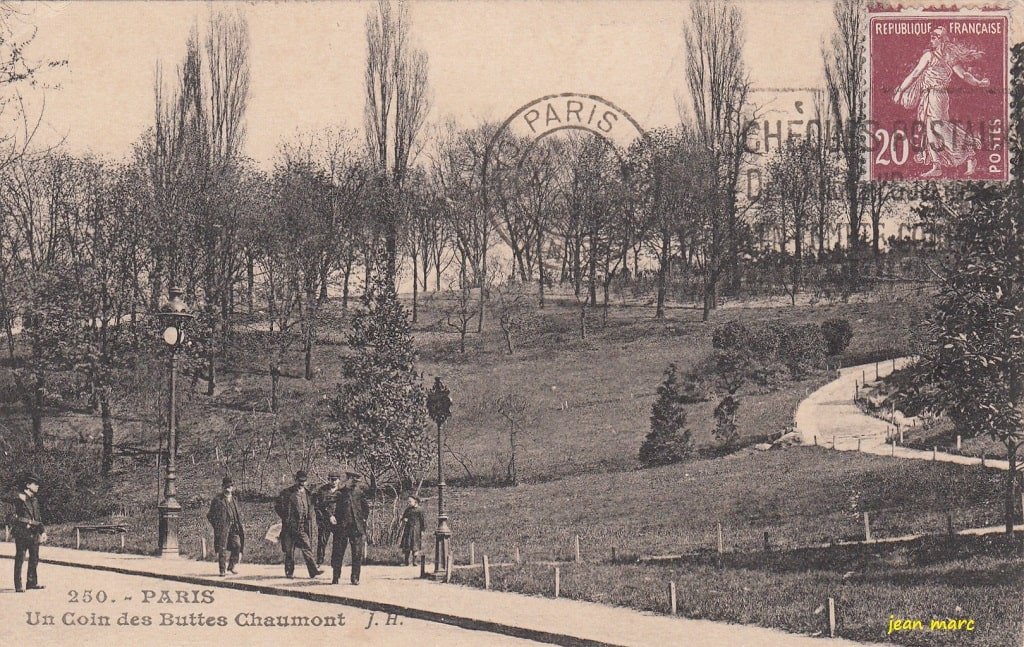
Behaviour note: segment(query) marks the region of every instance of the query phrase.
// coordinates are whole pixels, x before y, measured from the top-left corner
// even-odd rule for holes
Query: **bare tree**
[[[714,174],[707,200],[711,228],[705,248],[704,279],[704,300],[705,320],[709,309],[717,307],[719,281],[724,271],[730,271],[734,282],[738,282],[740,212],[736,198],[741,168],[748,153],[747,140],[757,117],[748,115],[750,82],[743,58],[744,25],[741,11],[731,0],[695,0],[690,7],[690,18],[683,30],[687,53],[686,75],[695,127],[699,143],[711,154]]]
[[[494,310],[504,338],[507,351],[509,355],[514,354],[516,340],[529,331],[535,322],[532,299],[525,289],[523,283],[515,280],[510,280],[496,286]]]
[[[860,244],[860,229],[863,212],[860,180],[862,169],[862,130],[865,118],[865,103],[862,85],[865,80],[865,66],[863,40],[866,27],[862,3],[858,0],[834,0],[833,9],[835,28],[828,45],[821,47],[831,115],[845,165],[845,177],[844,188],[848,223],[849,247],[854,250]]]
[[[787,268],[783,268],[784,284],[794,306],[801,286],[802,272],[804,261],[804,244],[817,190],[815,179],[817,164],[815,147],[812,141],[792,139],[783,144],[782,148],[773,155],[766,167],[768,180],[760,211],[761,220],[767,230],[775,232],[779,245],[778,251],[783,265],[789,264],[788,280],[784,280]],[[793,252],[790,258],[788,247],[792,242]]]
[[[369,156],[379,175],[379,181],[386,197],[381,212],[385,259],[388,274],[395,277],[399,240],[402,228],[400,203],[405,178],[417,151],[418,142],[428,110],[428,60],[425,53],[410,43],[410,22],[406,3],[378,0],[377,10],[367,17],[366,26],[367,56],[365,74],[366,102],[364,112],[364,122]]]
[[[515,392],[509,392],[498,397],[495,403],[496,409],[509,425],[508,435],[509,451],[506,466],[506,475],[507,483],[514,486],[519,484],[518,472],[519,442],[519,435],[522,431],[522,427],[530,417],[530,404],[524,396]]]
[[[454,281],[450,284],[448,292],[445,296],[446,302],[443,311],[445,324],[459,334],[459,345],[460,353],[465,353],[465,340],[469,330],[470,323],[476,316],[475,309],[469,289],[464,283],[456,288],[456,282]]]

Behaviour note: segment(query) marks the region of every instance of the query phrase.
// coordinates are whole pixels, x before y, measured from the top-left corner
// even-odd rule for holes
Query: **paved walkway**
[[[330,585],[326,575],[317,580],[282,578],[280,565],[241,564],[238,577],[222,578],[210,574],[215,564],[188,560],[167,560],[144,556],[96,552],[43,546],[40,579],[52,586],[60,583],[46,580],[46,563],[157,578],[201,586],[212,586],[337,604],[553,644],[580,646],[626,645],[670,645],[682,647],[790,647],[855,646],[865,644],[839,639],[812,638],[765,628],[708,621],[677,618],[592,603],[490,591],[418,579],[418,568],[370,566],[364,569],[361,586]],[[13,543],[0,543],[0,557],[12,558],[14,550]],[[489,644],[485,634],[481,634],[480,645]],[[275,603],[267,600],[268,612]]]
[[[857,386],[865,376],[870,383],[876,376],[876,363],[841,369],[839,378],[823,386],[800,403],[794,417],[795,424],[804,444],[821,446],[842,451],[857,451],[900,458],[949,462],[967,465],[979,465],[1004,470],[1008,469],[1007,461],[964,456],[937,451],[918,450],[887,444],[885,440],[892,425],[885,421],[866,414],[854,402]],[[884,378],[893,372],[893,361],[878,363],[877,378]],[[894,362],[897,367],[904,367],[909,360],[905,357]],[[901,418],[897,411],[897,420],[907,420]]]

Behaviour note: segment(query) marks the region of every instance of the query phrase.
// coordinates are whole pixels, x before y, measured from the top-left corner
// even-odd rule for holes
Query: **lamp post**
[[[449,389],[443,385],[440,377],[435,377],[434,385],[427,395],[427,407],[430,418],[436,423],[437,431],[438,504],[438,525],[435,534],[435,564],[434,575],[435,579],[443,578],[447,569],[447,561],[449,553],[451,532],[444,506],[444,491],[442,427],[450,416],[452,402]]]
[[[176,287],[168,287],[169,300],[161,306],[159,317],[165,325],[163,340],[170,348],[169,382],[168,435],[164,495],[163,500],[158,504],[159,516],[158,547],[159,556],[165,558],[175,558],[180,557],[178,530],[180,519],[181,507],[176,498],[176,451],[177,447],[176,426],[176,357],[184,336],[183,328],[185,323],[194,317],[181,297],[182,291]]]

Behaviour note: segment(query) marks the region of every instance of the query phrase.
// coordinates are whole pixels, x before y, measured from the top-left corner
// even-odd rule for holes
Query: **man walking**
[[[244,549],[244,535],[243,520],[240,506],[234,494],[233,480],[229,477],[225,477],[222,482],[222,492],[215,497],[211,502],[207,517],[214,530],[214,547],[218,555],[219,574],[223,577],[227,571],[237,575],[235,568]]]
[[[299,470],[295,476],[295,484],[281,491],[275,503],[275,511],[282,521],[282,529],[280,537],[281,548],[284,554],[285,576],[292,579],[294,573],[294,549],[300,549],[310,577],[314,578],[322,573],[317,567],[310,537],[317,537],[315,510],[310,495],[306,488],[307,476],[305,470]]]
[[[318,566],[323,563],[325,558],[326,548],[333,532],[333,525],[329,519],[333,515],[338,495],[341,485],[341,475],[336,472],[331,472],[328,477],[328,482],[319,488],[314,499],[318,528],[316,559]]]
[[[37,497],[39,486],[39,478],[29,473],[21,479],[21,489],[12,501],[14,512],[12,522],[12,531],[15,541],[16,552],[14,562],[14,583],[16,592],[25,592],[22,583],[22,572],[26,553],[28,556],[27,589],[45,589],[38,582],[37,571],[39,559],[39,547],[47,538]]]
[[[348,480],[346,486],[340,490],[337,500],[334,515],[331,520],[335,525],[333,538],[331,562],[332,570],[332,584],[338,584],[347,544],[351,546],[351,575],[350,580],[353,585],[358,585],[365,544],[366,522],[369,514],[369,504],[367,500],[367,490],[361,483],[361,474],[351,471],[346,473]]]

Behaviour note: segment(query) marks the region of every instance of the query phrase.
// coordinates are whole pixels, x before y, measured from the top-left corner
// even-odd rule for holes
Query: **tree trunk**
[[[539,281],[539,308],[544,309],[545,305],[545,266],[543,254],[543,235],[538,227],[537,240],[537,258]]]
[[[346,264],[344,272],[343,293],[342,306],[343,310],[347,310],[349,302],[350,288],[350,281],[353,264],[351,258]]]
[[[35,385],[31,410],[32,435],[36,449],[40,451],[44,449],[43,430],[43,418],[45,378],[40,374],[35,380]]]
[[[109,396],[109,390],[105,388],[101,389],[100,404],[102,427],[102,452],[101,475],[105,477],[109,475],[112,470],[113,464],[113,453],[114,433]]]
[[[278,413],[279,407],[279,398],[278,394],[279,390],[280,370],[278,364],[275,363],[270,366],[271,382],[271,412],[275,414]]]
[[[1005,497],[1005,533],[1012,536],[1014,523],[1015,509],[1015,481],[1017,474],[1017,454],[1018,444],[1013,440],[1006,440],[1008,467],[1006,476]]]
[[[597,259],[597,235],[596,228],[591,228],[590,234],[589,267],[589,301],[592,305],[597,303],[597,286],[596,281]]]
[[[214,353],[211,352],[208,357],[207,366],[207,387],[206,396],[212,396],[215,394],[216,378],[216,370]]]
[[[480,292],[479,299],[478,310],[477,333],[481,333],[484,320],[486,291],[487,285],[487,256],[486,249],[484,249],[481,256]]]
[[[248,312],[251,316],[254,310],[254,297],[255,275],[255,260],[251,255],[247,257],[246,280],[246,295]]]
[[[411,323],[418,323],[418,295],[419,289],[417,256],[415,252],[411,255],[412,273],[412,285],[413,289],[412,310],[412,314]]]
[[[662,242],[660,251],[658,281],[656,312],[655,316],[657,320],[665,318],[665,306],[668,276],[670,271],[671,257],[671,232],[667,227],[662,230]]]

